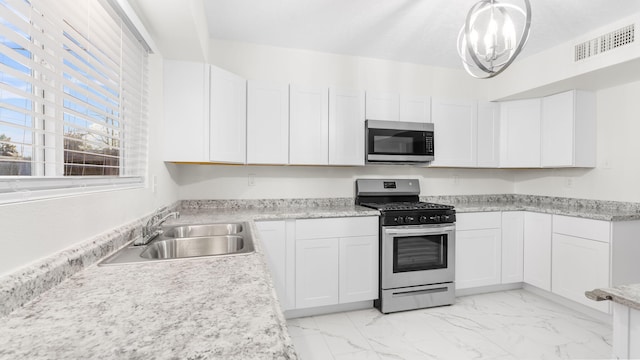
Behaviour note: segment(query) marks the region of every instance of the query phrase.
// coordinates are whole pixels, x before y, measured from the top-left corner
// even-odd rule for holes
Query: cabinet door
[[[329,165],[364,165],[364,141],[365,105],[364,92],[360,91],[348,91],[330,88],[329,111]]]
[[[289,159],[291,164],[306,165],[328,165],[328,88],[312,88],[290,85],[290,148]]]
[[[499,166],[500,154],[500,140],[499,136],[500,130],[500,107],[498,103],[486,102],[478,102],[478,109],[477,136],[477,167],[491,167],[496,168]]]
[[[399,121],[400,117],[399,102],[399,94],[366,91],[366,119],[371,120]]]
[[[475,167],[477,163],[477,103],[473,101],[433,98],[432,103],[432,119],[434,126],[435,159],[432,163],[433,166],[452,166]]]
[[[523,273],[524,223],[524,212],[502,212],[502,267],[501,271],[503,284],[521,282],[523,281]]]
[[[484,229],[482,230],[472,230],[456,231],[456,289],[460,289],[500,284],[501,282],[501,229]]]
[[[524,282],[532,285],[547,291],[551,291],[551,250],[552,216],[549,214],[545,214],[530,212],[525,212],[524,219]]]
[[[280,304],[283,310],[291,309],[293,307],[287,302],[286,285],[286,263],[287,259],[286,252],[287,238],[285,221],[264,221],[256,222],[256,227],[258,228],[262,246],[265,252],[267,263],[269,267]]]
[[[288,164],[289,148],[289,90],[288,85],[282,85],[249,80],[247,94],[247,164]]]
[[[601,311],[609,312],[609,302],[594,302],[585,297],[584,292],[598,288],[605,288],[609,286],[609,244],[607,243],[554,233],[552,237],[552,292]]]
[[[191,162],[209,162],[209,67],[204,63],[164,60],[164,75],[163,79],[164,101],[164,136],[163,157],[164,161]]]
[[[377,299],[378,297],[378,236],[363,236],[359,237],[340,238],[339,263],[339,299],[340,303],[345,303]]]
[[[400,121],[423,123],[427,123],[431,122],[431,98],[428,96],[420,96],[414,95],[410,96],[406,95],[402,95],[400,98],[400,113],[399,115]]]
[[[572,90],[568,92],[542,98],[542,166],[551,167],[596,167],[596,100],[594,92]]]
[[[211,66],[210,97],[210,160],[214,162],[235,163],[246,163],[246,80],[225,70]]]
[[[571,91],[542,98],[541,153],[542,166],[555,167],[568,166],[572,166],[574,162],[573,156],[574,152],[574,92]]]
[[[321,306],[337,304],[339,301],[338,273],[339,269],[339,239],[335,238],[325,238],[327,239],[296,240],[296,309]]]
[[[505,102],[501,103],[500,114],[501,119],[500,124],[500,167],[540,167],[540,130],[541,104],[540,99],[530,99],[528,100],[522,100]]]

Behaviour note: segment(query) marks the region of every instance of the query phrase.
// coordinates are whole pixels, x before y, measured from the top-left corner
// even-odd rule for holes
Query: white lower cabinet
[[[306,308],[377,299],[378,294],[378,217],[357,217],[349,218],[306,219],[296,221],[296,309]]]
[[[501,212],[482,212],[480,213],[457,213],[456,236],[456,268],[455,281],[456,289],[461,289],[501,284]]]
[[[609,244],[603,242],[555,233],[552,239],[552,292],[572,300],[604,312],[609,312],[609,302],[596,302],[588,299],[584,296],[585,291],[609,287]]]
[[[551,291],[551,253],[552,215],[548,214],[529,212],[524,212],[524,282],[532,285],[547,291]]]
[[[339,253],[340,255],[339,239],[335,238],[327,238],[325,239],[308,239],[296,241],[296,308],[303,308],[323,306],[335,304],[339,303],[339,289],[338,285],[339,277]]]
[[[281,305],[284,310],[302,309],[362,301],[373,300],[378,297],[378,216],[364,217],[332,218],[277,221],[260,221],[256,223]]]
[[[293,272],[295,268],[295,256],[294,237],[287,234],[294,229],[295,224],[293,220],[280,220],[276,221],[262,221],[256,222],[256,227],[258,228],[262,246],[265,253],[268,266],[271,273],[276,291],[282,310],[287,310],[295,308],[295,288]]]
[[[588,299],[584,296],[585,291],[592,290],[596,288],[605,288],[610,286],[610,222],[573,217],[554,215],[553,220],[552,249],[552,275],[551,286],[552,292],[582,304],[604,312],[609,312],[609,302],[596,302]]]
[[[339,249],[339,303],[346,303],[376,299],[378,295],[378,235],[371,235],[367,236],[340,238]]]
[[[501,253],[502,262],[501,277],[501,283],[505,284],[510,283],[518,283],[523,281],[523,273],[524,269],[523,265],[524,231],[524,212],[518,211],[502,212],[502,228],[501,242],[502,246]]]

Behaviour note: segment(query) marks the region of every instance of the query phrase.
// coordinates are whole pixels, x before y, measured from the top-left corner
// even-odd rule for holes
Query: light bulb
[[[514,45],[516,36],[515,29],[513,22],[509,16],[505,16],[505,20],[503,25],[502,34],[504,38],[504,46],[505,50],[509,50],[510,51],[514,49]]]

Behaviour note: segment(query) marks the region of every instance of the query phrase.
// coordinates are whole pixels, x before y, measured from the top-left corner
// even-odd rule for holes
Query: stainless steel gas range
[[[380,210],[380,282],[379,299],[373,303],[382,313],[386,313],[452,304],[455,300],[455,211],[453,206],[419,202],[420,187],[418,179],[356,179],[356,204]]]

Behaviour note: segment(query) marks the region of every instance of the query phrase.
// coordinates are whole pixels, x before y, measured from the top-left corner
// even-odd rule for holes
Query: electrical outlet
[[[158,182],[157,175],[153,175],[152,180],[152,191],[155,195],[157,193],[158,187]]]
[[[248,186],[255,186],[255,174],[249,174],[248,177]]]
[[[574,178],[568,177],[566,178],[565,179],[565,186],[568,188],[572,188],[574,184],[573,179]]]
[[[460,179],[458,175],[454,175],[453,178],[453,184],[455,185],[459,185],[460,183]]]

